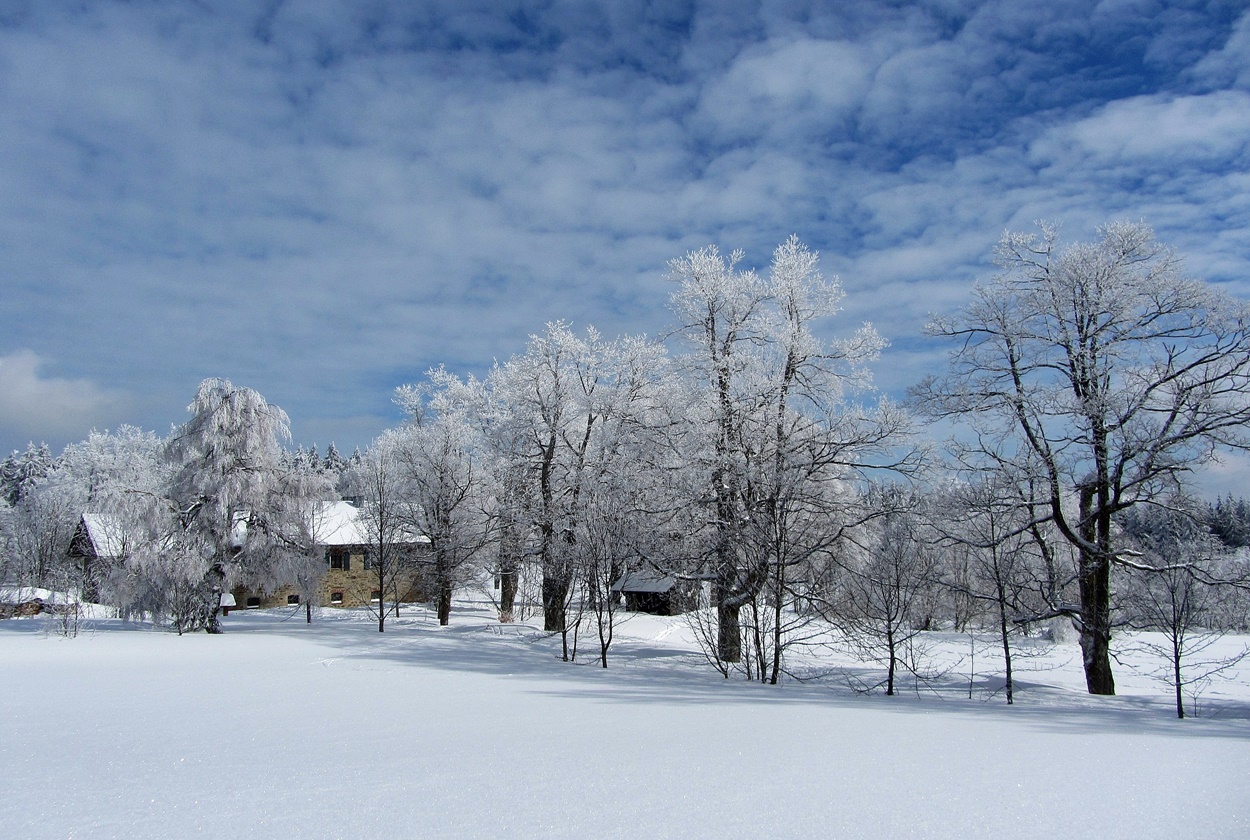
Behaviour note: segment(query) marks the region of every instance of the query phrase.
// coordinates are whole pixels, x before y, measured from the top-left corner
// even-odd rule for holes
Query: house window
[[[246,608],[259,608],[261,600],[258,596],[254,596],[246,598]]]
[[[381,597],[381,592],[378,590],[373,590],[370,597],[372,602],[376,602],[380,601]]]
[[[298,605],[300,602],[300,596],[297,594],[288,595],[287,600],[288,605]]]
[[[343,592],[332,592],[330,596],[330,600],[331,604],[342,604],[343,600]]]
[[[350,552],[346,547],[338,546],[327,548],[327,561],[330,569],[335,569],[347,571],[350,570]]]

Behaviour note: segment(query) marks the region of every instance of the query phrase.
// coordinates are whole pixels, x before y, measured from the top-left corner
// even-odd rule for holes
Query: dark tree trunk
[[[1007,592],[1004,583],[1004,573],[999,563],[998,547],[993,547],[993,570],[996,592],[999,621],[1000,639],[1004,656],[1006,701],[1008,705],[1013,705],[1013,688],[1012,661],[1007,610],[1008,606]]]
[[[728,605],[721,603],[718,607],[717,615],[718,619],[717,650],[720,661],[724,663],[739,663],[742,658],[742,645],[740,621],[740,606],[736,604]]]
[[[1109,650],[1111,634],[1110,587],[1110,564],[1108,560],[1110,528],[1109,514],[1104,514],[1107,506],[1101,505],[1097,515],[1093,510],[1095,491],[1093,487],[1082,487],[1080,496],[1081,536],[1085,542],[1100,547],[1098,552],[1082,549],[1079,553],[1079,584],[1081,603],[1081,617],[1080,640],[1088,693],[1098,695],[1115,695],[1115,688]]]
[[[509,623],[513,621],[515,599],[519,583],[517,571],[513,569],[500,570],[500,590],[499,619],[501,623]]]
[[[717,655],[721,663],[731,664],[742,662],[742,641],[740,621],[741,602],[736,596],[739,572],[731,525],[735,518],[735,512],[732,495],[728,490],[726,473],[719,471],[714,474],[713,483],[717,490],[717,528],[716,563],[717,585],[715,593],[718,625],[717,642]]]
[[[439,583],[439,589],[437,599],[437,611],[439,624],[442,626],[448,625],[451,611],[453,590],[452,582],[448,578],[444,577]]]
[[[772,645],[773,643],[771,670],[769,683],[773,685],[778,684],[783,643],[782,622],[782,593],[779,585],[776,595],[776,602],[773,606],[773,617],[774,623]],[[780,577],[782,573],[779,566],[777,573]]]
[[[1173,649],[1173,677],[1175,692],[1176,708],[1178,719],[1185,719],[1183,700],[1183,687],[1181,666],[1182,648],[1179,638],[1174,633],[1172,641]]]
[[[569,582],[566,578],[553,574],[545,574],[542,585],[542,594],[544,617],[544,630],[550,632],[563,632],[566,628],[566,605],[569,589]]]
[[[896,645],[892,629],[887,631],[888,664],[887,685],[887,696],[893,696],[895,692],[896,650]]]
[[[379,574],[379,586],[378,613],[378,633],[384,633],[385,625],[386,609],[385,605],[386,601],[385,578],[384,574]]]
[[[1111,667],[1109,649],[1110,641],[1109,565],[1105,560],[1083,557],[1080,585],[1082,601],[1080,640],[1088,692],[1097,695],[1115,695],[1115,685]]]
[[[223,632],[219,618],[221,611],[221,602],[225,584],[225,572],[220,564],[215,564],[208,572],[205,577],[205,585],[207,592],[204,605],[204,628],[208,634],[219,634]]]
[[[1005,683],[1006,701],[1009,705],[1013,704],[1013,686],[1012,661],[1008,622],[1006,609],[1000,584],[999,604],[1000,636],[1004,655],[1005,671]]]
[[[555,556],[554,491],[552,485],[552,470],[557,439],[554,429],[544,447],[539,475],[540,495],[542,502],[542,519],[540,527],[542,566],[542,595],[544,618],[544,630],[548,632],[565,632],[565,603],[569,585],[567,577],[559,567]]]

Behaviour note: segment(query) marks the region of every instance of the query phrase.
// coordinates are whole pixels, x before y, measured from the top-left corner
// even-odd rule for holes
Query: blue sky
[[[165,432],[207,375],[255,388],[290,413],[297,442],[362,446],[399,418],[390,394],[435,364],[478,374],[556,318],[614,333],[663,333],[669,324],[665,262],[708,243],[746,250],[748,263],[765,266],[773,247],[792,232],[821,253],[824,272],[839,275],[848,294],[831,335],[871,320],[893,343],[876,372],[881,389],[894,395],[942,363],[943,348],[919,337],[927,314],[959,306],[973,281],[992,272],[988,255],[1002,230],[1057,219],[1074,241],[1110,219],[1144,219],[1186,256],[1189,271],[1250,298],[1250,16],[1243,3],[1059,2],[800,3],[786,2],[111,2],[48,3],[0,0],[0,450],[44,439],[55,447],[124,421]]]

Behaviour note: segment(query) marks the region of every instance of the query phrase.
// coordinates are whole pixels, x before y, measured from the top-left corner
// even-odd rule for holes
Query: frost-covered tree
[[[574,515],[581,474],[578,458],[583,425],[595,422],[579,414],[578,402],[587,383],[578,376],[577,366],[599,337],[591,331],[585,339],[579,337],[563,322],[549,324],[544,334],[532,336],[525,352],[492,369],[488,382],[496,412],[492,438],[497,454],[521,481],[515,501],[523,506],[526,530],[535,534],[542,577],[542,598],[545,630],[568,634],[566,614],[574,576],[571,519]]]
[[[816,255],[793,236],[776,249],[767,277],[740,268],[741,251],[726,258],[713,246],[671,261],[669,277],[680,285],[671,304],[689,351],[676,361],[691,385],[690,425],[685,450],[693,500],[705,511],[706,563],[713,578],[717,622],[716,657],[726,664],[742,659],[741,609],[757,597],[771,578],[779,590],[773,601],[774,619],[788,596],[787,574],[810,557],[829,548],[824,536],[808,526],[816,519],[829,517],[823,506],[839,498],[830,488],[872,466],[902,469],[911,464],[911,454],[896,455],[892,448],[907,434],[907,416],[885,402],[869,410],[850,402],[871,383],[866,365],[877,357],[885,341],[867,324],[846,339],[830,343],[817,338],[815,326],[836,312],[842,292],[837,279],[822,276]],[[780,622],[774,621],[773,679],[780,669]]]
[[[580,386],[572,369],[572,361],[586,346],[564,323],[552,323],[544,334],[531,336],[526,352],[493,369],[488,380],[498,415],[493,438],[499,455],[524,482],[517,501],[524,505],[526,529],[535,531],[542,578],[544,630],[566,633],[568,629],[566,614],[573,572],[566,516],[579,476],[567,444],[577,440],[576,392]]]
[[[1130,511],[1120,519],[1127,539],[1137,550],[1124,599],[1125,620],[1135,629],[1156,632],[1164,636],[1161,644],[1144,635],[1136,644],[1166,664],[1161,668],[1149,669],[1147,673],[1173,688],[1177,718],[1185,718],[1184,689],[1202,685],[1229,669],[1250,654],[1249,648],[1229,656],[1215,656],[1213,648],[1225,634],[1218,617],[1225,592],[1250,585],[1246,578],[1227,574],[1226,552],[1200,518],[1201,508],[1192,499],[1174,498],[1161,505],[1153,505]]]
[[[321,465],[323,470],[336,478],[347,468],[347,463],[340,454],[335,444],[332,441],[327,447],[326,452]]]
[[[1202,512],[1203,519],[1214,535],[1226,546],[1231,548],[1250,546],[1250,507],[1244,498],[1234,499],[1230,494],[1214,503],[1208,503]]]
[[[489,518],[489,471],[484,467],[481,438],[466,412],[475,407],[473,400],[466,400],[465,385],[442,370],[431,371],[426,387],[400,389],[397,396],[413,420],[394,434],[394,453],[403,477],[404,517],[408,531],[429,540],[428,562],[434,587],[438,620],[442,626],[449,623],[454,591],[474,575],[474,562],[492,540]]]
[[[10,507],[5,526],[10,578],[95,600],[108,569],[91,563],[85,555],[76,556],[71,543],[85,513],[106,511],[114,497],[132,487],[144,486],[161,444],[155,435],[124,425],[115,433],[93,431],[85,441],[71,444],[54,460],[45,446],[29,448],[25,454],[12,456],[6,467],[11,483],[9,488],[14,504]]]
[[[889,695],[894,695],[899,674],[904,670],[920,678],[923,652],[918,644],[922,631],[929,630],[934,612],[940,570],[934,536],[924,520],[921,499],[900,490],[889,488],[877,492],[872,505],[884,514],[866,523],[849,550],[840,551],[837,560],[841,573],[838,587],[823,604],[826,617],[841,630],[852,649],[865,659],[885,665],[887,674],[881,684]]]
[[[541,569],[544,627],[562,635],[565,658],[572,656],[569,635],[577,626],[568,616],[573,603],[584,605],[585,562],[592,556],[584,543],[590,518],[596,515],[596,498],[592,486],[625,444],[646,434],[664,364],[663,348],[643,338],[605,339],[591,327],[578,336],[563,322],[549,324],[544,334],[532,336],[525,352],[496,367],[485,384],[489,407],[485,433],[491,449],[498,496],[495,504],[501,567],[507,563],[511,575],[519,560],[533,555]],[[643,469],[641,461],[616,466],[632,470]]]
[[[952,485],[932,497],[934,529],[943,539],[940,555],[942,584],[948,591],[977,605],[976,612],[991,621],[1002,654],[1005,703],[1014,704],[1014,639],[1022,632],[1020,619],[1052,611],[1052,605],[1039,596],[1039,582],[1049,579],[1034,534],[1044,523],[1037,522],[1028,495],[1015,482],[1013,475],[1001,473],[974,474],[969,482]]]
[[[124,551],[126,546],[133,544],[138,534],[122,532],[121,523],[135,503],[134,495],[159,493],[170,474],[163,462],[164,441],[154,433],[123,424],[114,432],[91,432],[86,440],[66,446],[53,473],[80,488],[81,508],[75,518],[76,527],[83,514],[99,514],[106,518],[97,522],[113,531],[108,538],[109,549]],[[125,571],[122,557],[93,558],[94,550],[80,551],[78,546],[72,552],[70,578],[78,581],[78,587],[91,598],[99,596],[110,603],[114,601],[113,585]]]
[[[360,494],[358,521],[367,541],[366,563],[376,581],[378,596],[376,611],[379,633],[384,632],[386,619],[398,609],[400,576],[413,559],[410,550],[412,532],[408,526],[407,497],[403,462],[399,454],[402,449],[402,432],[391,429],[375,440],[352,471],[354,485]]]
[[[668,362],[662,347],[641,337],[625,337],[612,342],[600,342],[576,364],[581,387],[578,406],[585,423],[574,446],[579,479],[572,501],[576,506],[568,523],[575,552],[573,562],[581,599],[580,615],[591,623],[598,645],[600,665],[606,668],[618,612],[618,597],[613,588],[628,570],[645,566],[654,568],[666,562],[664,537],[675,503],[665,491],[665,457],[652,432],[655,427],[671,424],[669,383],[664,380]]]
[[[281,470],[282,441],[289,439],[288,415],[252,389],[235,386],[225,379],[207,379],[201,384],[188,410],[192,418],[172,434],[165,451],[174,468],[170,484],[151,521],[164,533],[151,547],[167,568],[179,630],[200,629],[218,633],[221,596],[234,583],[267,574],[266,566],[273,560],[268,541],[258,538],[268,526],[267,515]]]
[[[1050,516],[1062,537],[1077,549],[1080,604],[1076,611],[1088,690],[1096,695],[1115,693],[1110,654],[1112,626],[1111,569],[1119,554],[1113,517],[1141,501],[1166,493],[1191,470],[1211,460],[1218,446],[1246,448],[1250,405],[1250,309],[1206,284],[1186,277],[1174,252],[1157,243],[1145,224],[1113,223],[1101,229],[1097,241],[1060,248],[1057,228],[1043,224],[1040,236],[1006,232],[995,251],[1000,274],[975,288],[973,302],[953,317],[934,319],[928,332],[954,341],[948,373],[928,379],[914,390],[918,405],[933,418],[964,418],[1001,454],[1015,447],[1019,461],[1038,465]]]
[[[54,459],[46,443],[42,443],[37,446],[31,443],[24,452],[14,451],[0,463],[0,495],[12,506],[16,506],[24,493],[35,481],[47,475],[54,465]]]
[[[26,481],[21,496],[9,512],[7,519],[6,538],[8,575],[14,582],[59,590],[70,588],[78,589],[81,583],[68,567],[71,542],[86,505],[87,497],[85,486],[71,475],[61,471],[53,470],[46,475]]]

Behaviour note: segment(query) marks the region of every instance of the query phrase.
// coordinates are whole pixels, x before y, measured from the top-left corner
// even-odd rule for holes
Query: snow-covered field
[[[936,637],[933,652],[952,666],[940,688],[890,697],[852,692],[840,664],[864,676],[863,666],[823,655],[831,673],[820,682],[773,687],[723,679],[705,665],[682,618],[633,617],[622,626],[610,668],[559,662],[559,641],[523,625],[501,632],[486,610],[466,605],[441,629],[425,611],[411,610],[379,635],[365,612],[324,610],[311,627],[286,611],[235,613],[225,620],[226,635],[177,635],[143,626],[100,620],[75,639],[49,634],[47,618],[0,621],[0,838],[174,838],[204,836],[277,838],[946,837],[1250,838],[1250,662],[1230,682],[1213,685],[1198,699],[1199,719],[1176,720],[1165,687],[1119,668],[1120,697],[1085,696],[1075,644],[1049,646],[1023,663],[1015,707],[994,696],[991,651],[977,653],[974,699],[968,700],[967,636]]]

